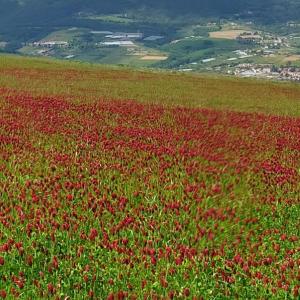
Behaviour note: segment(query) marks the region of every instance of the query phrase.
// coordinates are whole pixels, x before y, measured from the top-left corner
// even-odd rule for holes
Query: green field
[[[11,87],[17,87],[34,92],[36,94],[63,94],[67,96],[82,97],[93,99],[100,97],[111,99],[134,99],[145,102],[149,101],[157,104],[180,105],[186,105],[191,107],[214,108],[239,111],[262,112],[270,114],[300,116],[299,100],[300,92],[300,85],[292,83],[280,83],[250,79],[238,79],[215,75],[192,75],[161,71],[139,71],[130,69],[107,66],[100,66],[83,63],[70,62],[68,63],[57,60],[39,59],[31,59],[15,56],[2,56],[0,58],[0,67],[3,71],[0,78],[0,86]],[[16,77],[4,70],[18,68],[19,63],[23,63],[19,72],[26,74],[26,70],[34,74],[41,74],[32,82],[30,76]],[[60,80],[70,70],[76,73],[76,85],[81,89],[74,89],[72,79],[64,81]],[[57,69],[63,73],[57,77],[46,75]],[[122,73],[121,80],[113,79]],[[95,76],[83,76],[90,73]],[[140,77],[144,80],[136,80]]]

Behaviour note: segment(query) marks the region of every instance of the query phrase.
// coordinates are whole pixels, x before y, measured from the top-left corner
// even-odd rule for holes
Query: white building
[[[116,33],[114,34],[106,35],[106,38],[115,39],[141,39],[143,38],[143,34],[141,33]]]
[[[64,41],[38,41],[40,42],[35,42],[34,41],[33,46],[40,47],[44,47],[51,48],[55,46],[60,47],[66,47],[70,44],[68,42]]]
[[[99,43],[99,45],[108,46],[122,46],[126,47],[130,46],[132,47],[136,45],[131,41],[110,41],[112,42],[105,41],[107,42],[103,42]]]

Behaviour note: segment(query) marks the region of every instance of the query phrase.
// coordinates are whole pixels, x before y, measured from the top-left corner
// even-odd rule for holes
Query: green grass
[[[186,105],[192,107],[202,107],[251,112],[261,112],[269,114],[300,116],[300,85],[293,83],[282,83],[251,79],[240,79],[229,77],[213,75],[183,74],[161,71],[135,70],[125,68],[55,60],[1,55],[0,60],[0,86],[32,91],[37,94],[63,94],[75,98],[80,98],[84,97],[88,100],[92,101],[100,97],[118,99],[135,99],[142,102],[149,102],[167,105]],[[29,76],[13,76],[13,72],[7,72],[12,69],[21,74],[28,72]],[[70,79],[66,77],[70,69],[73,71],[75,77]],[[48,74],[59,71],[58,76],[52,77]],[[74,89],[73,78],[76,78],[76,89]]]

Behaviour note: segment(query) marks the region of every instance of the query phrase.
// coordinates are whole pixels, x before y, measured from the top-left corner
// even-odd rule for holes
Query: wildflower
[[[94,228],[93,227],[90,231],[89,238],[91,241],[94,241],[98,235],[98,231]]]
[[[55,292],[55,288],[53,284],[51,283],[50,282],[47,286],[48,291],[50,294],[54,294]]]
[[[185,297],[189,297],[190,295],[190,289],[189,288],[185,288],[183,292],[183,293]]]
[[[7,297],[7,294],[5,290],[0,290],[0,296],[3,300],[4,299]]]

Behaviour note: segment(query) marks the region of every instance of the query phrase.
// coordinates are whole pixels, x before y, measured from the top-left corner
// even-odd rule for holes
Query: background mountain
[[[293,19],[298,19],[300,16],[300,2],[297,0],[213,0],[153,0],[109,0],[111,1],[88,0],[0,0],[0,24],[3,25],[10,22],[12,26],[23,25],[40,25],[61,23],[63,18],[65,22],[70,22],[74,14],[78,12],[115,13],[126,12],[127,10],[138,9],[142,7],[160,10],[167,14],[176,16],[184,14],[189,15],[189,14],[202,16],[216,16],[220,17],[229,15],[240,14],[246,16],[250,14],[265,23],[277,21],[283,21]]]

